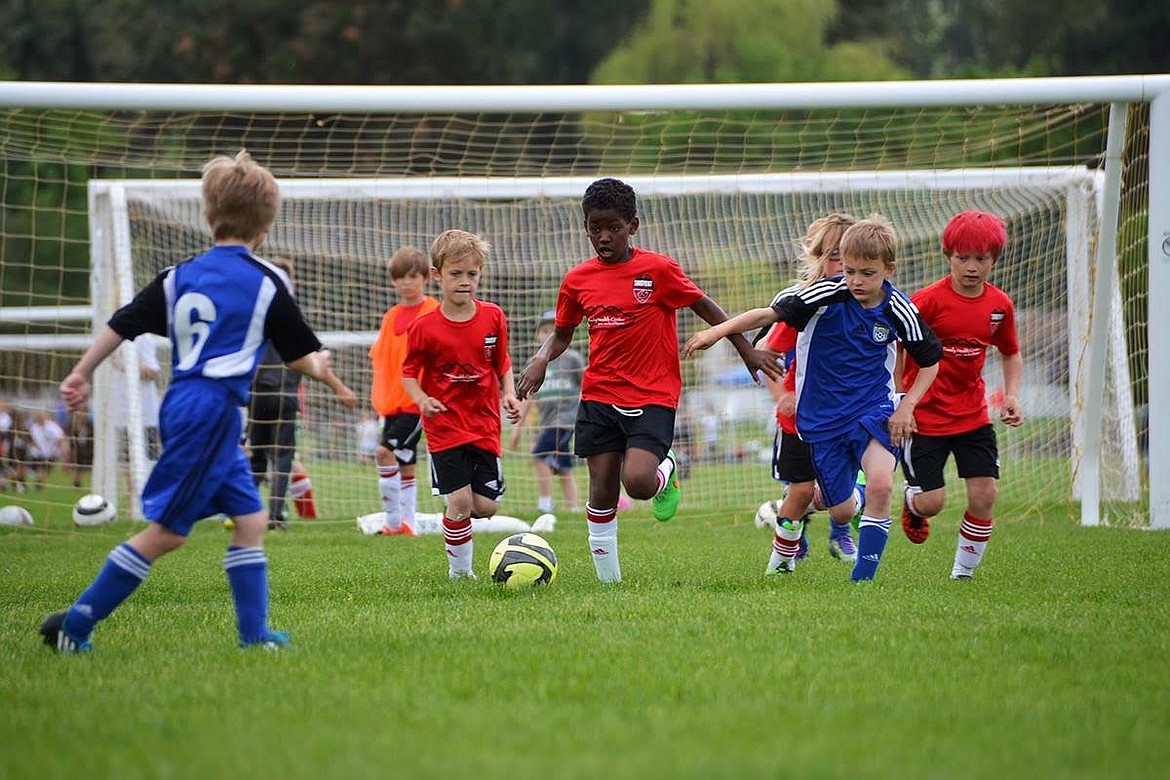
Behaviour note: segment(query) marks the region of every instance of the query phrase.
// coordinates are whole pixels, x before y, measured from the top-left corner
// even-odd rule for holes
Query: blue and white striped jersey
[[[895,394],[894,371],[898,341],[922,367],[936,364],[942,356],[942,345],[907,296],[887,282],[883,282],[884,299],[881,305],[867,310],[856,301],[841,277],[822,280],[802,288],[783,290],[770,304],[780,320],[799,330],[796,349],[796,425],[802,439],[813,442],[828,440],[848,429],[856,420],[884,407],[893,412]]]
[[[110,317],[109,326],[124,338],[131,339],[146,332],[169,336],[172,346],[172,385],[194,377],[221,381],[242,406],[247,403],[254,372],[269,340],[286,363],[321,348],[320,342],[307,324],[291,292],[288,275],[241,246],[216,246],[203,254],[163,271],[128,304]]]

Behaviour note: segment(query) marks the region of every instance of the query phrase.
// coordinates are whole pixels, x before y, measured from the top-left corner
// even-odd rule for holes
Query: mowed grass
[[[501,777],[616,778],[699,777],[1161,777],[1170,763],[1170,535],[1125,529],[1080,528],[1060,509],[1025,516],[1004,505],[984,564],[974,581],[950,582],[957,510],[948,509],[925,546],[913,546],[895,529],[876,582],[853,586],[848,568],[827,556],[824,517],[811,527],[812,557],[789,578],[764,578],[770,536],[737,512],[720,520],[687,504],[673,522],[656,524],[642,508],[620,517],[623,584],[604,588],[595,581],[582,517],[563,514],[550,540],[561,559],[560,579],[549,589],[520,593],[502,591],[484,577],[488,553],[502,535],[476,536],[477,582],[448,582],[441,537],[367,538],[348,521],[297,522],[287,534],[269,535],[273,626],[293,632],[295,647],[279,654],[238,650],[222,561],[227,535],[215,522],[200,523],[187,546],[162,561],[136,595],[98,629],[88,657],[58,657],[41,645],[35,629],[45,614],[65,607],[90,582],[109,549],[135,531],[125,520],[103,529],[72,530],[62,509],[26,529],[0,529],[0,744],[0,777],[207,778]]]

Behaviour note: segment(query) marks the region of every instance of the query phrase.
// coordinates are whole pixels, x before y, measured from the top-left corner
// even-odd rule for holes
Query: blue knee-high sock
[[[233,546],[228,548],[224,560],[224,566],[233,598],[241,644],[250,644],[264,641],[268,636],[267,616],[268,610],[268,593],[267,562],[263,547],[239,547]]]
[[[87,640],[98,622],[106,618],[135,591],[150,571],[151,563],[127,543],[123,543],[110,552],[104,565],[91,585],[83,592],[69,609],[65,621],[65,630],[68,635],[79,641]]]
[[[874,579],[879,564],[887,542],[891,523],[890,519],[877,519],[863,516],[859,524],[858,543],[858,555],[851,577],[854,582]]]

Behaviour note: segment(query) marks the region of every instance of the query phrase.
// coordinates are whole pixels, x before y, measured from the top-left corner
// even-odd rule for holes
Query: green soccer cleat
[[[659,521],[669,521],[677,512],[681,495],[681,485],[679,476],[677,459],[672,450],[668,450],[666,457],[674,464],[674,468],[665,488],[651,499],[653,516]]]

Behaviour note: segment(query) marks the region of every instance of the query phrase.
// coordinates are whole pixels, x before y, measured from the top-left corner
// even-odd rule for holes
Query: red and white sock
[[[673,460],[669,458],[665,458],[657,467],[656,472],[656,486],[655,495],[661,494],[669,483],[674,471],[675,465]]]
[[[453,578],[468,576],[472,571],[473,536],[471,519],[457,520],[450,519],[444,515],[442,522],[446,553],[448,557],[449,569],[449,575]]]
[[[381,501],[384,513],[384,525],[395,530],[401,526],[402,511],[401,496],[401,484],[400,467],[396,464],[385,466],[378,465],[378,481]]]
[[[595,509],[592,505],[586,504],[586,513],[589,546],[598,579],[604,583],[620,582],[621,576],[618,556],[616,507],[605,509]]]
[[[772,545],[772,551],[768,566],[771,571],[783,564],[787,565],[794,561],[799,551],[799,543],[802,523],[797,525],[796,529],[788,529],[784,527],[785,518],[777,518],[777,524]]]
[[[968,512],[964,512],[963,518],[959,530],[954,565],[955,572],[962,573],[971,573],[980,563],[993,529],[993,518],[983,519],[975,517]]]
[[[405,522],[413,524],[417,508],[417,479],[413,476],[410,477],[400,476],[401,498],[401,516]]]

